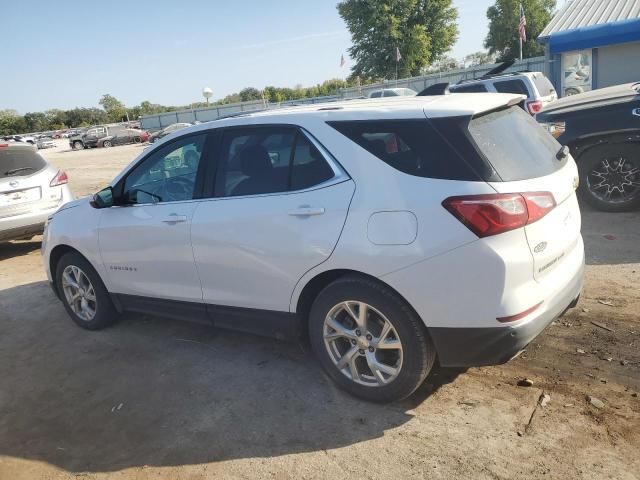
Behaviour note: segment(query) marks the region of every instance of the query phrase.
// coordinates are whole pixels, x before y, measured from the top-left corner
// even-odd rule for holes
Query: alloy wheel
[[[334,306],[324,318],[323,335],[325,346],[334,365],[345,376],[358,384],[375,387],[389,384],[398,376],[402,368],[403,354],[402,344],[395,328],[389,319],[369,304],[358,301],[344,301]]]
[[[64,270],[62,274],[62,286],[65,298],[69,306],[76,316],[85,321],[89,322],[95,317],[97,305],[96,293],[94,287],[86,274],[79,267],[72,265],[68,265]]]
[[[602,201],[609,203],[621,203],[630,201],[640,194],[640,167],[633,161],[621,156],[617,156],[612,158],[603,158],[600,162],[587,176],[586,181],[590,192],[597,198]]]

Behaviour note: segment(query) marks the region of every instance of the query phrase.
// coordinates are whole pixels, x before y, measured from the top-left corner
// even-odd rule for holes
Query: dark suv
[[[579,192],[584,200],[599,210],[616,212],[632,210],[640,207],[640,82],[599,89],[563,98],[546,107],[537,117],[558,140],[561,144],[569,146],[572,155],[577,162],[580,174]]]
[[[77,150],[88,148],[93,148],[97,147],[98,140],[112,134],[110,128],[105,125],[96,125],[90,127],[84,132],[78,135],[70,136],[69,139],[69,144],[72,149]]]

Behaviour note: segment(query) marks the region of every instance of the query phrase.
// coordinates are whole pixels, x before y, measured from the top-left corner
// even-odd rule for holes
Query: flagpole
[[[519,41],[520,51],[520,55],[519,56],[521,62],[523,60],[522,45],[522,37],[520,36]]]
[[[398,63],[396,60],[395,73],[395,86],[397,89],[398,83]]]

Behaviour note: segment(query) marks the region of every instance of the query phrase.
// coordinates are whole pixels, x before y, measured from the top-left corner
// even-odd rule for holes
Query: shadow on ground
[[[112,471],[135,466],[166,466],[204,463],[236,458],[265,457],[341,447],[377,437],[413,418],[406,411],[415,407],[444,384],[452,382],[461,371],[437,369],[410,399],[393,405],[382,406],[361,402],[341,392],[324,376],[306,346],[217,330],[205,326],[133,316],[102,332],[88,332],[74,326],[44,281],[0,291],[0,425],[0,455],[43,461],[70,471]]]
[[[35,241],[32,240],[26,241],[0,242],[0,261],[11,258],[26,255],[41,248],[41,237],[37,236]]]

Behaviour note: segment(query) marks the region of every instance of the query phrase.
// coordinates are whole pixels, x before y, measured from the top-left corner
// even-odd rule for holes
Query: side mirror
[[[99,209],[112,207],[114,205],[114,201],[113,188],[109,186],[100,191],[93,195],[93,197],[90,203],[92,207]]]

